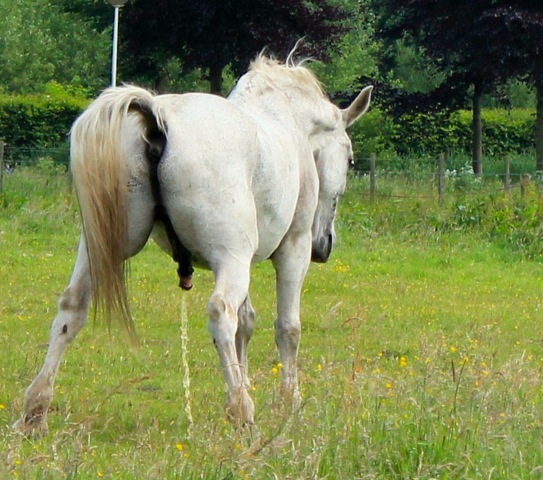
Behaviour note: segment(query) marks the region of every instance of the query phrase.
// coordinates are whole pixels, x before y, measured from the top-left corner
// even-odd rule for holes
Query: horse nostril
[[[329,234],[328,236],[327,249],[326,247],[327,256],[329,256],[332,250],[334,241],[334,238],[332,234]]]

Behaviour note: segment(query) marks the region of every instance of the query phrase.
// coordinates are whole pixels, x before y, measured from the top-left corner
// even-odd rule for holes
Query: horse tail
[[[89,261],[94,306],[105,312],[109,327],[112,315],[118,317],[133,338],[136,331],[130,313],[126,283],[126,261],[129,257],[128,208],[128,184],[127,137],[127,133],[140,128],[142,139],[150,146],[148,136],[161,131],[165,139],[165,127],[154,101],[154,95],[139,87],[126,86],[106,89],[82,114],[76,121],[71,130],[70,166],[80,209]],[[139,113],[142,121],[129,121],[134,111]]]

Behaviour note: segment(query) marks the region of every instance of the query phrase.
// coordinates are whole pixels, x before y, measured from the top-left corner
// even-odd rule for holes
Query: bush
[[[65,142],[72,123],[87,105],[89,101],[81,96],[73,96],[63,91],[57,91],[53,93],[38,95],[13,96],[0,94],[0,139],[14,147],[49,147],[58,145]]]
[[[472,141],[472,112],[463,110],[451,113],[445,112],[426,114],[412,114],[404,115],[397,120],[377,109],[372,109],[351,132],[356,156],[361,159],[367,157],[370,152],[409,156],[434,156],[441,153],[470,154]],[[483,141],[484,153],[489,156],[500,156],[524,153],[534,151],[535,117],[532,111],[527,109],[506,110],[502,109],[483,109]],[[357,167],[364,169],[360,159]]]
[[[357,169],[364,169],[359,163],[361,158],[367,158],[371,152],[379,153],[390,152],[393,156],[395,152],[393,143],[394,133],[394,124],[391,117],[374,107],[358,122],[354,124],[350,131],[354,151],[357,158]]]
[[[442,226],[456,231],[472,228],[477,228],[487,233],[489,239],[520,253],[527,259],[541,259],[543,255],[543,204],[536,184],[531,184],[523,197],[509,196],[505,194],[487,194],[483,196],[460,199],[454,204],[452,213]]]

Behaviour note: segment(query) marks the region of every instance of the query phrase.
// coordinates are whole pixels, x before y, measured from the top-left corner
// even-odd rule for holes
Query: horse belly
[[[261,172],[257,170],[253,184],[256,209],[259,241],[257,250],[254,259],[255,263],[269,258],[277,248],[291,227],[296,209],[299,191],[299,172],[291,162],[277,162],[277,157],[274,162],[261,162],[265,167],[265,171]],[[274,165],[273,170],[268,166]],[[286,156],[281,158],[290,158]]]

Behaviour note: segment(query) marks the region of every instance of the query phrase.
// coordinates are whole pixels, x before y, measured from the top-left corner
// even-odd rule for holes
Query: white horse
[[[156,96],[141,88],[130,86],[106,89],[74,123],[71,134],[71,167],[83,222],[77,259],[70,283],[59,299],[58,311],[52,325],[48,350],[42,369],[27,390],[22,415],[15,427],[29,435],[47,432],[46,416],[52,399],[55,378],[64,351],[85,324],[91,298],[110,315],[124,319],[125,326],[132,329],[125,286],[124,262],[139,252],[151,235],[179,264],[180,284],[185,289],[191,288],[192,265],[213,270],[215,285],[207,306],[209,330],[223,368],[227,387],[227,415],[238,424],[252,424],[255,409],[251,397],[246,350],[254,329],[255,313],[249,298],[251,264],[270,258],[276,271],[277,302],[276,339],[282,365],[282,388],[293,401],[299,400],[296,360],[300,338],[300,299],[302,286],[310,261],[326,262],[334,244],[334,220],[339,197],[344,191],[348,167],[352,159],[352,148],[346,129],[368,110],[372,87],[366,87],[348,108],[342,110],[330,103],[310,69],[289,59],[284,65],[262,55],[252,63],[249,71],[242,77],[228,99],[201,93]]]

